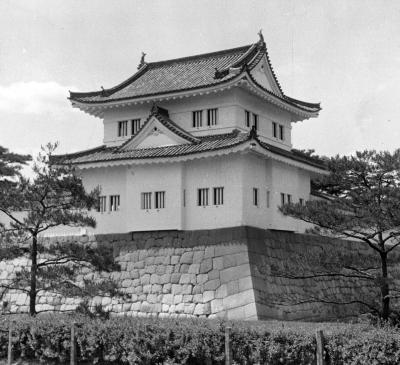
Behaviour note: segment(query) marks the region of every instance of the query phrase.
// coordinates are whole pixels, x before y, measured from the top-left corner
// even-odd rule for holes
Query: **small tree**
[[[60,226],[95,227],[96,222],[89,214],[90,209],[96,206],[98,202],[98,189],[86,193],[81,180],[71,166],[55,166],[53,153],[57,145],[48,144],[39,155],[33,166],[34,178],[30,180],[20,176],[12,184],[0,185],[0,209],[10,220],[9,226],[0,227],[2,238],[0,245],[0,261],[20,257],[27,257],[30,261],[30,267],[24,268],[16,273],[15,277],[0,285],[5,289],[23,291],[29,295],[29,315],[36,315],[36,301],[38,293],[44,291],[56,293],[66,296],[78,296],[83,298],[99,294],[118,294],[115,283],[110,280],[85,280],[77,284],[76,279],[82,268],[100,271],[118,269],[114,261],[111,247],[78,244],[73,242],[58,244],[44,244],[38,238],[44,232],[52,228]]]
[[[313,187],[316,191],[325,195],[328,199],[307,201],[305,205],[295,204],[287,204],[280,208],[283,214],[297,218],[314,225],[313,233],[357,240],[367,245],[376,253],[380,263],[379,273],[371,277],[371,273],[357,271],[363,279],[369,277],[378,285],[381,295],[381,305],[380,312],[383,319],[387,320],[390,313],[390,300],[395,289],[390,286],[390,280],[388,272],[388,257],[400,244],[400,149],[393,153],[372,151],[356,152],[355,156],[345,157],[338,156],[327,160],[330,174],[322,179],[313,182]]]

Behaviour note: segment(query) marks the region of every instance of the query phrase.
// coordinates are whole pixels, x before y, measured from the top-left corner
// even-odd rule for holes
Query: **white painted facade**
[[[232,68],[230,81],[220,86],[208,86],[197,90],[191,89],[152,96],[145,95],[128,100],[91,104],[71,99],[74,106],[102,119],[104,126],[103,144],[108,148],[122,148],[138,150],[169,146],[184,145],[190,143],[183,135],[166,126],[151,114],[153,103],[167,111],[169,119],[193,138],[212,135],[222,135],[236,130],[247,135],[252,128],[254,115],[258,118],[256,137],[236,147],[183,156],[160,158],[108,160],[89,162],[77,166],[87,190],[100,186],[102,196],[106,196],[106,208],[104,212],[92,212],[97,221],[96,233],[118,233],[134,231],[211,229],[245,225],[261,228],[302,232],[306,226],[300,222],[282,215],[278,208],[282,201],[282,195],[293,202],[310,199],[310,179],[324,170],[291,157],[292,142],[291,137],[292,123],[317,116],[319,109],[311,104],[290,100],[282,93],[265,52],[265,44],[262,39],[257,44],[249,48],[249,52],[258,49],[256,56],[257,64],[247,61],[251,70]],[[217,109],[217,119],[215,125],[207,125],[207,113],[208,109]],[[223,204],[214,204],[213,188],[223,188]],[[203,110],[202,127],[194,127],[193,112]],[[155,192],[164,192],[164,207],[157,209],[155,205]],[[208,189],[208,204],[199,204],[199,189]],[[138,119],[142,127],[133,138],[130,121]],[[144,208],[142,193],[151,193],[151,209]],[[113,195],[119,195],[120,205],[116,212],[110,208]],[[128,120],[127,135],[120,136],[119,123]],[[271,147],[276,147],[286,153],[273,152]],[[246,120],[246,111],[250,113],[250,125]],[[261,146],[262,142],[267,143],[271,148]]]

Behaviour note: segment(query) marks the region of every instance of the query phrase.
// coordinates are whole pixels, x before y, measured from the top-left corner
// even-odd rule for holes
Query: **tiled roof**
[[[261,40],[255,44],[216,52],[157,62],[146,63],[131,77],[115,87],[92,92],[70,92],[70,101],[88,105],[98,105],[110,102],[132,100],[144,97],[149,97],[185,91],[195,90],[223,84],[241,75],[248,75],[256,85],[260,87],[263,91],[273,95],[279,99],[306,112],[317,112],[321,109],[319,103],[307,103],[285,96],[282,90],[272,67],[264,41]],[[252,77],[248,71],[255,67],[264,55],[265,55],[274,80],[278,89],[276,93],[264,88]],[[230,70],[237,70],[231,73]]]
[[[100,91],[86,93],[70,92],[70,99],[87,103],[94,103],[137,98],[138,97],[155,95],[178,91],[194,89],[218,84],[233,78],[235,75],[223,72],[230,67],[239,67],[243,65],[259,51],[259,47],[252,45],[248,45],[242,47],[199,55],[145,64],[139,71],[130,78],[113,88]]]
[[[200,142],[195,144],[183,144],[170,146],[151,148],[127,150],[116,147],[111,147],[101,146],[91,150],[60,156],[58,156],[59,161],[63,161],[63,163],[82,164],[111,161],[126,160],[154,159],[157,158],[168,158],[188,155],[211,151],[215,151],[232,148],[246,142],[253,138],[257,138],[251,133],[240,133],[237,129],[230,133],[198,137]],[[325,169],[325,167],[314,160],[298,152],[288,151],[261,141],[257,140],[260,145],[272,153],[321,169]]]

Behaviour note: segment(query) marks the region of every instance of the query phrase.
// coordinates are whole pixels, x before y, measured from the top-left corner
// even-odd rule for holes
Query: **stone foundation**
[[[356,314],[367,309],[360,304],[340,305],[306,300],[322,294],[333,296],[337,299],[377,294],[375,289],[354,279],[333,278],[294,279],[284,275],[288,265],[296,271],[304,272],[306,262],[298,262],[304,254],[329,253],[344,249],[351,257],[372,254],[360,244],[307,235],[266,231],[249,227],[236,227],[227,229],[192,231],[161,231],[87,237],[43,238],[49,242],[74,239],[86,244],[94,243],[112,245],[117,260],[120,264],[122,271],[109,274],[119,283],[121,288],[128,296],[122,301],[115,298],[94,297],[91,305],[100,304],[107,310],[117,315],[170,317],[183,316],[252,320],[269,318],[284,319],[302,319],[323,320]],[[37,310],[73,310],[80,301],[46,293],[38,298]],[[25,294],[10,292],[4,295],[2,301],[8,303],[8,310],[12,312],[27,312],[29,300]],[[27,263],[20,260],[0,263],[0,280],[5,280],[22,265]],[[81,276],[93,277],[93,273],[88,272]]]

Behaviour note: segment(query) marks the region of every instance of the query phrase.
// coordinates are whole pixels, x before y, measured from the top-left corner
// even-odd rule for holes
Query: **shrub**
[[[76,322],[76,330],[78,357],[80,363],[96,364],[186,364],[190,365],[207,364],[224,364],[225,325],[232,326],[231,335],[234,363],[239,364],[315,364],[316,343],[314,335],[316,324],[286,323],[283,328],[282,322],[229,322],[193,319],[167,319],[114,317],[109,319],[93,318],[75,315],[42,315],[35,318],[24,316],[14,317],[15,340],[13,356],[25,359],[35,359],[45,363],[63,364],[69,362],[71,322]],[[319,324],[324,330],[326,342],[325,347],[327,364],[391,364],[400,363],[400,330],[393,327],[381,327],[364,324],[351,325]],[[0,321],[0,358],[6,358],[8,335],[7,330],[11,318],[2,317]]]

